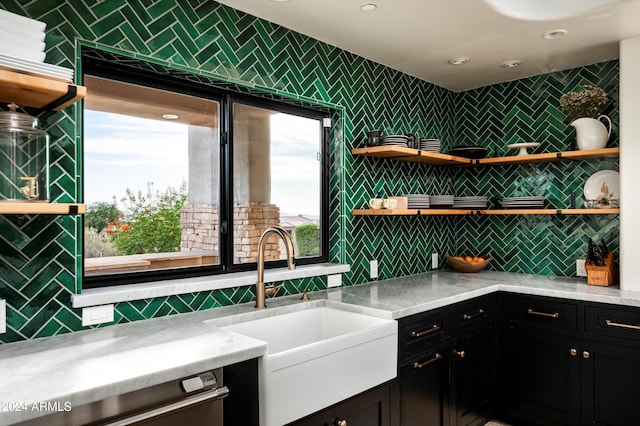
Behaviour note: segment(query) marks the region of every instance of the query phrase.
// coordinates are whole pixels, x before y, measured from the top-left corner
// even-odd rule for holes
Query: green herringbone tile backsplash
[[[343,277],[347,286],[368,280],[368,261],[374,258],[380,261],[380,279],[427,271],[432,252],[491,251],[495,258],[493,269],[571,276],[575,259],[584,252],[586,234],[604,236],[617,251],[618,218],[602,217],[352,217],[349,212],[377,194],[392,195],[407,193],[508,195],[527,188],[542,191],[554,204],[565,205],[592,171],[618,167],[615,160],[482,169],[450,169],[350,156],[350,149],[363,145],[364,132],[377,127],[388,133],[412,133],[441,139],[445,148],[466,142],[496,148],[503,154],[506,144],[526,140],[546,141],[545,150],[560,150],[570,146],[572,134],[565,117],[556,110],[558,96],[585,83],[602,85],[612,96],[607,113],[617,122],[618,65],[615,61],[456,94],[210,0],[106,0],[102,1],[58,0],[0,0],[0,8],[47,22],[47,62],[73,68],[76,63],[76,39],[104,54],[132,60],[132,64],[227,88],[296,103],[336,107],[331,145],[330,206],[330,259],[350,263],[353,271]],[[8,332],[0,336],[1,343],[82,330],[79,310],[71,308],[70,296],[81,289],[81,224],[77,217],[21,216],[0,216],[0,295],[8,301]],[[38,114],[52,137],[52,198],[60,202],[81,201],[82,156],[77,105],[59,113]],[[116,323],[251,301],[254,297],[252,287],[244,287],[116,304]],[[304,289],[324,288],[324,278],[286,281],[281,294],[295,294]]]

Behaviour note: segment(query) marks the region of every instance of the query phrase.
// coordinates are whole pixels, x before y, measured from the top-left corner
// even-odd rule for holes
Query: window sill
[[[72,307],[79,308],[158,297],[160,297],[244,286],[256,284],[257,271],[246,271],[221,275],[174,280],[91,289],[84,290],[81,294],[71,295]],[[335,274],[349,272],[350,266],[346,264],[322,263],[310,265],[298,266],[294,271],[284,268],[265,270],[265,283]]]

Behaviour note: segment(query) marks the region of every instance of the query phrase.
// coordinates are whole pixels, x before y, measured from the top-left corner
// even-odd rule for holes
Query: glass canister
[[[13,102],[9,107],[9,111],[0,111],[0,202],[14,202],[18,201],[49,202],[49,135],[38,128],[38,119],[24,113],[18,112],[16,106]]]

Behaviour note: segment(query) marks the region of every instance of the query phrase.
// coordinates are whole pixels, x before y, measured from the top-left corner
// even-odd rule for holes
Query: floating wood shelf
[[[0,214],[42,214],[65,215],[69,215],[84,214],[86,211],[86,204],[64,203],[29,202],[0,202]]]
[[[352,155],[379,158],[392,159],[401,161],[414,162],[426,164],[443,166],[462,165],[472,165],[474,160],[466,158],[440,153],[424,151],[415,149],[396,146],[377,146],[373,147],[358,148],[352,150]]]
[[[456,215],[589,215],[620,214],[619,208],[611,209],[505,209],[483,210],[445,209],[409,209],[405,210],[391,209],[357,209],[351,211],[354,216],[392,216],[429,215],[433,216]]]
[[[583,150],[560,152],[533,154],[525,156],[513,156],[489,158],[474,160],[474,164],[479,165],[497,165],[551,162],[565,160],[583,160],[603,158],[611,158],[618,157],[620,152],[620,148],[616,147],[614,148],[608,148],[592,150]]]
[[[397,216],[420,215],[467,215],[474,214],[475,210],[451,209],[357,209],[352,211],[352,214],[358,216]]]
[[[471,159],[439,153],[425,151],[409,148],[394,146],[378,146],[376,147],[357,148],[352,150],[352,155],[380,158],[442,166],[467,165],[483,166],[484,165],[501,165],[559,161],[564,160],[581,160],[618,157],[620,152],[619,147],[593,150],[585,150],[532,154],[525,156],[511,156],[477,159]]]
[[[484,210],[477,210],[478,214],[485,215],[591,215],[614,214],[619,214],[620,212],[619,208],[603,209],[589,209],[585,208],[581,209],[575,208],[577,209],[506,209]]]
[[[68,83],[58,79],[20,73],[4,69],[0,69],[0,102],[5,103],[9,103],[13,102],[22,107],[32,107],[47,110],[53,110],[57,111],[61,110],[83,98],[86,94],[86,88]]]

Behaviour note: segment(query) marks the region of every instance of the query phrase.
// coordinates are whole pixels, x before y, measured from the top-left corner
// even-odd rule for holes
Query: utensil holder
[[[609,253],[605,261],[605,266],[598,266],[585,264],[585,268],[587,272],[587,282],[589,285],[604,286],[609,286],[617,284],[617,277],[615,264],[612,253]]]

